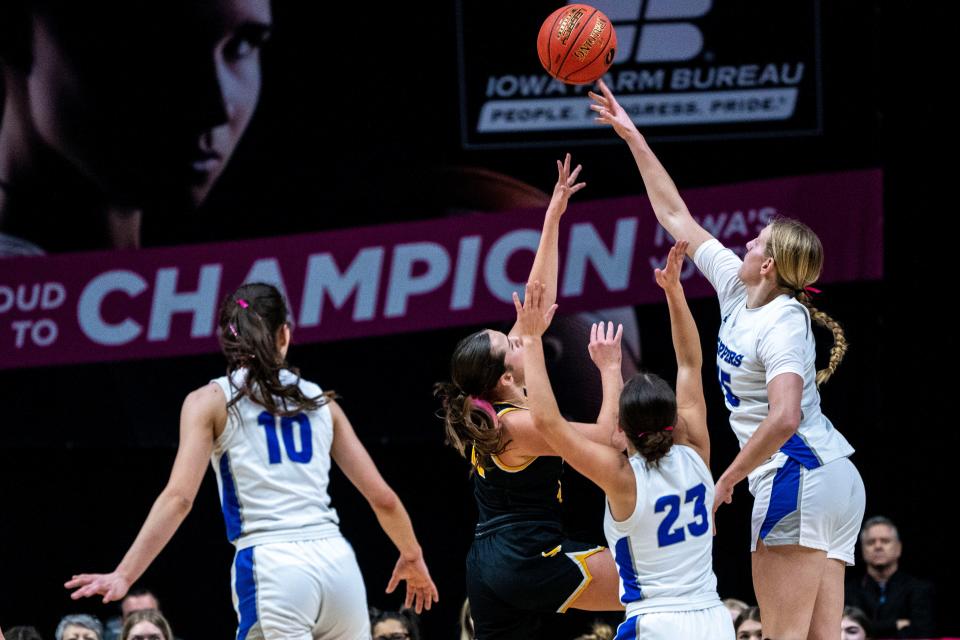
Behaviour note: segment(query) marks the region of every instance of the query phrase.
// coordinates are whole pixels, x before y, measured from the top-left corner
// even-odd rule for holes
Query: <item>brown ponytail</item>
[[[228,410],[244,397],[248,397],[274,415],[289,416],[319,408],[336,396],[331,390],[313,398],[306,396],[299,386],[300,374],[298,369],[289,365],[281,355],[277,345],[278,336],[283,326],[288,324],[289,312],[283,297],[275,287],[261,283],[247,283],[226,297],[221,304],[219,328],[219,337],[221,348],[227,360],[227,377],[234,384],[234,372],[245,367],[247,372],[235,396],[227,405]],[[293,383],[285,384],[279,379],[282,368],[290,371],[297,377]]]
[[[494,354],[489,334],[485,329],[465,338],[458,343],[451,358],[451,382],[442,382],[434,384],[434,395],[441,399],[442,405],[440,415],[445,425],[445,443],[453,447],[466,459],[470,460],[474,470],[482,466],[489,465],[491,455],[500,455],[509,443],[503,441],[503,435],[489,411],[475,404],[470,397],[488,400],[505,370],[504,353]]]
[[[667,382],[655,374],[647,373],[638,373],[627,382],[621,393],[619,405],[619,418],[621,427],[633,446],[644,458],[651,467],[659,466],[659,461],[668,453],[674,443],[673,428],[676,424],[677,416],[676,397],[674,392]]]

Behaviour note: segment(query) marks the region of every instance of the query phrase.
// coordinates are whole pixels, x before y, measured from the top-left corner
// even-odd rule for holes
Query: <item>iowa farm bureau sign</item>
[[[607,14],[616,32],[618,46],[606,80],[635,122],[652,138],[734,137],[776,134],[799,135],[819,132],[821,126],[819,16],[818,0],[783,3],[751,0],[595,0],[589,3]],[[587,86],[572,86],[550,77],[540,65],[535,45],[539,25],[557,6],[549,2],[524,2],[511,6],[511,18],[491,26],[480,0],[458,0],[462,144],[468,148],[496,148],[578,142],[611,141],[611,132],[594,124],[586,96]],[[497,38],[489,33],[496,27]]]

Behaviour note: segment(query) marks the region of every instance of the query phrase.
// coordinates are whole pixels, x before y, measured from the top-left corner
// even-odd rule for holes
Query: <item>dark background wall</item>
[[[819,304],[844,324],[851,348],[838,373],[822,391],[825,411],[857,448],[854,459],[867,485],[867,515],[885,514],[898,522],[904,542],[903,569],[936,581],[942,630],[960,633],[960,619],[949,604],[958,597],[952,549],[956,481],[949,471],[958,443],[952,406],[956,336],[947,303],[953,298],[947,266],[952,149],[946,138],[952,59],[946,52],[950,24],[939,8],[878,1],[822,4],[824,128],[821,136],[654,144],[680,188],[869,166],[884,168],[885,280],[829,286]],[[413,22],[420,54],[406,58],[396,22],[374,20],[360,10],[346,22],[356,30],[339,57],[330,58],[321,10],[277,2],[276,34],[265,62],[266,83],[260,110],[231,167],[201,215],[146,221],[147,245],[298,232],[419,217],[415,207],[401,206],[394,185],[418,188],[418,170],[438,165],[466,164],[493,168],[548,190],[555,177],[552,161],[564,147],[512,151],[463,151],[459,145],[453,5],[420,8]],[[223,371],[219,357],[201,357],[3,372],[0,376],[0,625],[37,624],[46,635],[65,612],[88,611],[105,617],[112,609],[91,601],[73,604],[60,586],[73,572],[110,570],[123,554],[165,481],[175,452],[178,414],[183,395]],[[463,593],[463,563],[475,516],[466,467],[443,443],[430,383],[444,378],[451,347],[469,328],[294,348],[291,358],[310,378],[341,393],[343,406],[383,473],[406,502],[442,596],[438,607],[423,619],[426,638],[452,638]],[[226,541],[211,472],[187,521],[142,581],[158,592],[179,637],[229,638],[235,628],[228,581],[232,549]],[[395,609],[402,599],[381,593],[397,555],[360,496],[338,472],[330,489],[346,535],[357,551],[372,605]],[[715,558],[721,595],[753,600],[748,549],[749,494],[740,486],[733,504],[719,511]],[[642,189],[625,146],[612,144],[575,148],[593,197],[638,193]],[[638,307],[644,367],[668,376],[674,367],[665,306]],[[601,494],[570,473],[565,482],[568,526],[579,536],[601,540]],[[716,476],[737,452],[720,398],[707,380]],[[692,303],[707,355],[719,324],[715,301]],[[568,636],[594,616],[575,614],[563,629]],[[830,336],[817,335],[824,349]]]

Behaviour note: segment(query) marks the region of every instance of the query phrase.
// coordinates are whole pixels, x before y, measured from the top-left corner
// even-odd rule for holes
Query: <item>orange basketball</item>
[[[538,54],[542,65],[551,76],[569,84],[589,84],[603,76],[613,62],[617,41],[613,26],[605,14],[593,7],[583,4],[572,4],[556,10],[544,22],[539,32],[537,43]]]

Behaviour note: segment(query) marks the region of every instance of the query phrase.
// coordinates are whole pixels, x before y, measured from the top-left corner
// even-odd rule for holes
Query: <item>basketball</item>
[[[607,16],[597,9],[585,4],[572,4],[556,10],[543,22],[538,35],[537,46],[539,58],[544,68],[551,76],[569,84],[579,85],[593,83],[607,71],[614,59],[617,41],[613,26]]]

